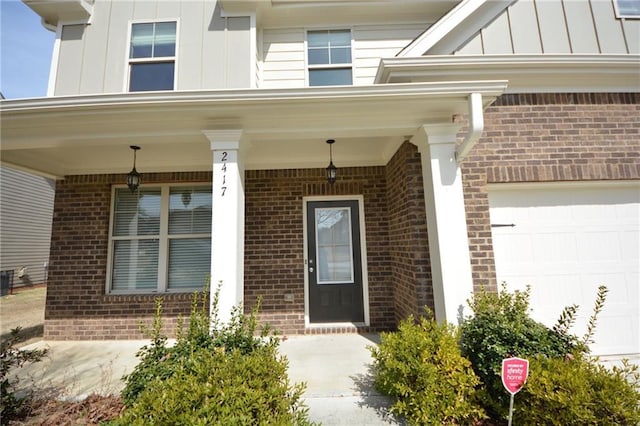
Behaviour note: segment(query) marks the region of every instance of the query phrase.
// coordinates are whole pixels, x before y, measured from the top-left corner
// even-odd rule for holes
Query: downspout
[[[484,131],[484,125],[482,101],[482,95],[479,93],[471,93],[468,98],[469,104],[469,130],[462,143],[456,150],[455,156],[458,164],[462,162],[469,152],[475,145]]]

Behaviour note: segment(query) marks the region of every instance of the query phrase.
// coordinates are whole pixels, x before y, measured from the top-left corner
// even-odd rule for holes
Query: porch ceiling
[[[203,135],[202,130],[242,128],[245,166],[250,169],[325,167],[328,159],[325,139],[336,138],[333,157],[337,167],[386,164],[401,142],[415,133],[422,124],[451,123],[452,116],[468,114],[468,95],[473,92],[482,93],[485,107],[505,90],[506,81],[477,81],[469,82],[386,84],[376,86],[181,92],[135,93],[2,101],[0,159],[6,164],[55,177],[78,174],[127,173],[131,168],[132,156],[128,145],[141,145],[136,168],[141,172],[212,170],[209,140]]]

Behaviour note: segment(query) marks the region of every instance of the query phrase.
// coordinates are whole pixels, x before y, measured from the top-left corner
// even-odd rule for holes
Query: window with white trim
[[[176,21],[164,22],[136,23],[132,24],[129,54],[129,91],[143,91],[174,90],[176,47]]]
[[[322,30],[320,31],[308,31],[307,36],[307,54],[308,76],[309,86],[351,85],[353,80],[352,73],[352,65],[351,30]]]
[[[116,293],[175,292],[201,290],[205,284],[210,273],[211,255],[211,223],[212,205],[211,186],[182,185],[178,186],[162,185],[158,186],[143,186],[133,193],[126,187],[114,187],[110,234],[110,255],[109,292]]]

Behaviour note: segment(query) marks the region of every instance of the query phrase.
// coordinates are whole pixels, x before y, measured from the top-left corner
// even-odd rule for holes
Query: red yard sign
[[[524,359],[514,357],[512,358],[504,359],[502,362],[502,382],[507,391],[513,395],[519,391],[527,380],[529,367],[529,362]]]

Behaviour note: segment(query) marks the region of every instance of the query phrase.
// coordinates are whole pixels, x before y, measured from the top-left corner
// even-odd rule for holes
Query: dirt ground
[[[27,339],[21,344],[28,344],[43,338],[44,315],[46,291],[45,286],[31,289],[21,290],[13,294],[0,297],[0,333],[3,341],[7,337],[10,331],[14,328],[19,326],[23,329],[21,334]]]

